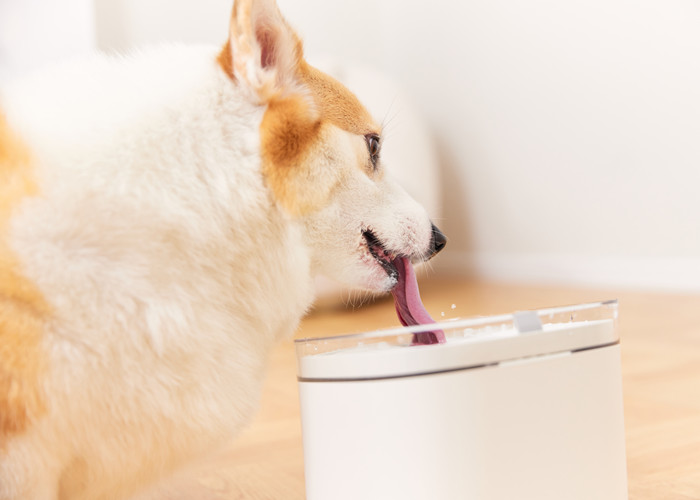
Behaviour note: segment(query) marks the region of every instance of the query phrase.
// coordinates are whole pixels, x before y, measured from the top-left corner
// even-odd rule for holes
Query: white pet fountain
[[[627,490],[619,340],[616,329],[617,301],[612,301],[489,317],[459,320],[330,338],[297,340],[298,367],[308,500],[626,500]],[[428,332],[437,332],[446,342],[423,346],[415,342]]]

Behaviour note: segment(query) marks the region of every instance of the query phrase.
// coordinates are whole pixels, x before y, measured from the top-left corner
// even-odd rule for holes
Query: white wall
[[[81,57],[95,49],[95,26],[92,0],[63,0],[59,2],[44,0],[0,0],[0,80],[7,79],[34,69],[48,63],[67,57]]]
[[[550,0],[405,1],[395,0],[342,2],[342,20],[324,17],[330,2],[318,0],[280,0],[293,22],[303,28],[310,52],[333,51],[378,65],[402,82],[416,98],[432,129],[442,155],[444,173],[445,229],[451,240],[442,261],[447,267],[498,279],[700,290],[700,4],[692,1]],[[325,14],[312,20],[316,11]]]
[[[98,46],[105,51],[127,51],[135,47],[173,41],[188,43],[204,42],[208,43],[223,44],[227,37],[229,22],[233,1],[229,0],[92,0],[95,6]]]
[[[431,0],[278,0],[283,11],[304,36],[310,60],[327,55],[380,68],[399,82],[412,94],[438,145],[443,171],[444,219],[440,224],[450,238],[448,249],[436,262],[439,268],[501,279],[700,290],[700,4],[692,0],[529,0]],[[144,43],[167,40],[224,42],[232,0],[95,0],[97,39],[101,48],[124,49]]]

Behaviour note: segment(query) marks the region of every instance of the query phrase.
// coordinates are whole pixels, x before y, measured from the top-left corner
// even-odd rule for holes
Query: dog
[[[313,278],[319,274],[374,292],[387,292],[396,286],[401,265],[426,261],[444,246],[445,238],[422,207],[385,174],[381,160],[382,128],[348,89],[305,62],[302,42],[272,0],[235,0],[227,43],[221,47],[167,46],[120,58],[101,56],[51,67],[0,88],[0,499],[125,499],[192,461],[221,449],[250,420],[258,401],[268,351],[277,340],[289,339],[313,300]]]

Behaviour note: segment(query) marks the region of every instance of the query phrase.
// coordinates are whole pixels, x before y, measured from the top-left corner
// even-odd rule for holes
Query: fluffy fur
[[[430,254],[432,228],[426,212],[382,172],[381,164],[370,157],[365,136],[382,132],[348,90],[306,64],[299,39],[280,15],[273,0],[239,0],[234,7],[229,39],[223,50],[206,47],[166,47],[123,58],[100,58],[49,69],[0,90],[0,391],[0,499],[123,499],[191,460],[217,450],[248,421],[256,406],[267,354],[274,341],[289,337],[313,300],[312,277],[321,272],[349,285],[387,292],[396,282],[369,252],[362,232],[371,229],[389,253],[421,259]]]

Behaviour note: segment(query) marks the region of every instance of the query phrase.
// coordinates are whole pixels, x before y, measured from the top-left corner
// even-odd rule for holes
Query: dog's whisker
[[[382,131],[384,138],[385,138],[391,135],[392,131],[395,126],[397,122],[395,122],[396,118],[400,115],[400,111],[398,111],[394,113],[394,115],[384,124],[383,125],[383,133]]]
[[[383,135],[385,131],[385,127],[393,120],[393,117],[391,118],[387,121],[387,118],[391,112],[395,104],[398,97],[398,96],[399,95],[395,94],[392,99],[382,120],[381,125],[382,129],[382,133]]]

